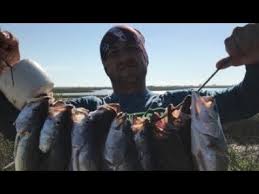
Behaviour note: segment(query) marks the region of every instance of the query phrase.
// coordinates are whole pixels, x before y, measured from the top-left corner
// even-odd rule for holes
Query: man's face
[[[136,84],[145,78],[147,71],[147,65],[144,61],[144,57],[142,53],[139,49],[140,48],[132,47],[129,47],[125,48],[120,48],[122,49],[112,51],[106,61],[104,65],[107,74],[110,78],[112,82],[116,82]]]

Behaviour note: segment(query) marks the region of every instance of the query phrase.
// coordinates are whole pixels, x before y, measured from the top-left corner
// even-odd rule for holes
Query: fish
[[[15,171],[36,171],[40,169],[41,157],[41,153],[39,149],[38,150],[40,132],[45,120],[47,116],[49,104],[50,97],[46,96],[42,96],[36,100],[36,99],[27,103],[21,111],[18,116],[14,123],[17,132],[15,140],[14,152],[15,164]]]
[[[94,156],[95,155],[94,150],[95,146],[93,140],[92,130],[89,130],[88,125],[89,121],[88,117],[90,112],[86,109],[82,108],[77,108],[73,110],[72,115],[73,123],[71,139],[72,137],[72,148],[71,165],[72,171],[84,171],[97,170],[96,162]]]
[[[119,112],[114,119],[111,124],[107,138],[105,142],[105,145],[103,153],[103,170],[110,171],[131,171],[136,170],[140,168],[137,155],[137,151],[134,149],[135,147],[133,139],[133,132],[131,129],[131,123],[127,118],[127,113]]]
[[[84,109],[76,109],[73,119],[74,119],[74,124],[72,132],[72,160],[71,158],[72,164],[72,170],[89,171],[102,170],[102,154],[104,147],[105,140],[112,121],[115,117],[120,108],[119,104],[113,103],[108,104],[101,105],[96,110],[89,113]]]
[[[195,169],[199,171],[226,171],[228,168],[229,160],[227,142],[225,137],[220,119],[216,102],[214,98],[210,96],[201,96],[196,92],[192,92],[191,113],[191,148]]]
[[[96,111],[91,112],[89,115],[89,123],[92,123],[94,134],[93,132],[93,137],[95,145],[96,155],[96,164],[98,165],[98,169],[102,170],[103,164],[103,153],[102,155],[104,148],[106,139],[112,122],[116,116],[119,111],[120,113],[120,105],[117,103],[109,103],[98,107]]]
[[[172,122],[171,122],[174,126],[181,140],[186,153],[188,155],[190,162],[192,162],[191,151],[191,115],[190,111],[191,103],[191,95],[187,95],[184,99],[180,105],[177,105],[172,112],[171,117]]]
[[[49,108],[48,115],[41,130],[40,135],[39,148],[44,155],[41,165],[41,170],[52,171],[63,171],[68,170],[69,165],[70,161],[71,151],[71,141],[72,119],[72,110],[74,106],[71,105],[59,100],[53,103]]]
[[[131,128],[134,134],[134,140],[136,148],[138,155],[138,159],[140,162],[142,169],[143,170],[147,170],[149,171],[154,169],[153,159],[152,156],[153,156],[151,144],[151,135],[150,120],[149,122],[148,118],[142,117],[135,117],[134,116],[133,121]]]
[[[186,106],[188,107],[186,98],[180,106],[174,106],[173,104],[169,104],[166,109],[162,115],[156,112],[155,111],[151,118],[152,132],[152,148],[154,155],[155,170],[174,170],[189,171],[193,169],[191,153],[188,153],[188,139],[186,136],[190,130],[190,124],[189,122],[190,118],[187,113],[183,113],[186,111]]]

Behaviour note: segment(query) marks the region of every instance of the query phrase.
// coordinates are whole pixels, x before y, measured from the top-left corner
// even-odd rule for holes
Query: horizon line
[[[149,85],[145,87],[198,87],[202,85],[203,84],[198,84],[200,85]],[[64,88],[68,87],[73,88],[77,88],[75,87],[80,88],[112,88],[112,86],[63,86],[59,85],[61,86],[54,86],[54,88],[62,87]],[[204,87],[227,87],[232,86],[235,84],[231,85],[218,85],[214,84],[212,85],[208,85]]]

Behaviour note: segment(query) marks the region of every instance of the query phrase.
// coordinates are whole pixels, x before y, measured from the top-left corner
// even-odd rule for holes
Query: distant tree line
[[[55,93],[74,93],[87,92],[91,92],[96,90],[105,89],[112,89],[112,87],[55,87],[53,91]],[[152,86],[147,86],[148,89],[153,91],[164,90],[174,90],[179,89],[196,88],[200,86],[201,85],[185,85],[167,86],[154,86],[150,85]],[[204,88],[225,88],[230,87],[233,85],[209,85]]]

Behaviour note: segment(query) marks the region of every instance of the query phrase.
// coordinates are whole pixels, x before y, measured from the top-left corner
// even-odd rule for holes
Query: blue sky
[[[33,23],[29,24],[23,23],[16,24],[0,23],[1,29],[10,31],[17,36],[20,42],[21,59],[29,58],[38,62],[46,71],[55,84],[55,86],[111,86],[109,78],[105,74],[100,58],[99,47],[100,42],[103,36],[109,28],[116,24],[105,23],[105,24],[84,23],[80,24],[66,23],[61,24],[55,23]],[[230,23],[218,24],[214,23],[208,24],[190,23],[176,24],[166,23],[156,24],[135,23],[129,24],[142,32],[146,40],[146,47],[149,57],[150,65],[149,63],[147,78],[147,85],[181,85],[190,84],[197,85],[205,81],[215,69],[215,63],[223,57],[228,56],[225,50],[224,39],[231,35],[233,29],[238,26],[243,26],[246,24],[234,23]],[[218,73],[208,84],[236,84],[243,80],[245,70],[245,66],[240,67],[232,67]]]

